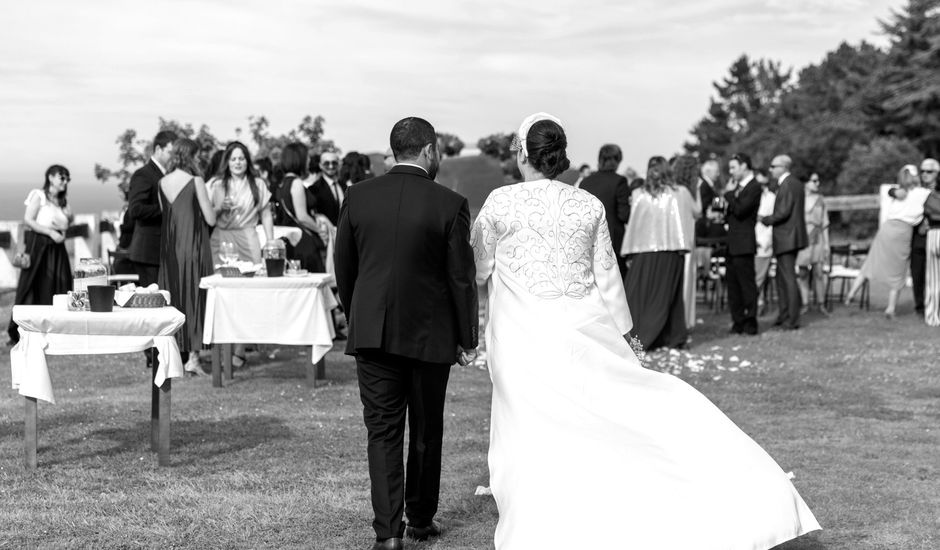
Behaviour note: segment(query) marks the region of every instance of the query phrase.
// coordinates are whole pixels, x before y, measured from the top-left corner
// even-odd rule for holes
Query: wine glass
[[[231,242],[225,241],[220,244],[220,257],[226,266],[232,265],[239,259],[233,243]]]

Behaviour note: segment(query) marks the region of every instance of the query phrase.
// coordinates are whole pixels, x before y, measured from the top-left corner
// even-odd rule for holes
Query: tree
[[[257,148],[256,157],[269,157],[276,163],[279,158],[280,152],[288,144],[294,142],[300,142],[307,146],[311,155],[321,153],[325,151],[339,151],[332,140],[323,139],[325,119],[321,116],[306,115],[296,127],[285,134],[275,136],[270,133],[268,120],[264,115],[258,116],[249,116],[249,133]]]
[[[842,194],[865,194],[876,193],[881,184],[894,182],[900,169],[905,165],[919,163],[922,154],[914,143],[903,138],[895,137],[879,137],[864,145],[857,145],[852,148],[844,167],[838,178],[838,186]]]
[[[759,128],[775,117],[782,97],[787,90],[792,71],[782,71],[780,63],[761,59],[753,63],[745,53],[732,63],[728,75],[720,82],[712,82],[718,96],[711,98],[707,115],[694,126],[691,132],[695,140],[684,145],[687,152],[698,153],[700,158],[728,156],[737,140],[742,138],[755,128]]]
[[[459,156],[465,145],[463,141],[457,136],[453,134],[437,132],[438,141],[442,154],[446,157],[452,157]]]
[[[498,159],[504,161],[508,159],[513,155],[510,149],[510,145],[516,134],[514,132],[509,134],[501,133],[492,134],[479,139],[477,143],[477,146],[481,153]]]
[[[151,155],[152,149],[152,142],[144,139],[138,139],[136,129],[127,129],[117,137],[116,142],[119,148],[118,157],[119,168],[115,169],[110,169],[97,162],[94,167],[95,177],[102,183],[115,182],[122,197],[126,201],[131,176],[135,170],[147,161]],[[194,140],[199,146],[197,157],[200,167],[204,169],[209,165],[209,160],[213,152],[221,146],[221,142],[214,136],[206,125],[201,125],[197,131],[189,122],[185,124],[175,120],[158,117],[158,131],[170,130],[175,132],[178,136]]]
[[[916,143],[923,153],[935,157],[940,156],[940,0],[909,0],[908,4],[901,12],[893,12],[893,20],[880,22],[883,31],[892,40],[886,62],[879,73],[880,93],[876,97],[879,101],[880,112],[879,129],[885,134],[902,136]]]

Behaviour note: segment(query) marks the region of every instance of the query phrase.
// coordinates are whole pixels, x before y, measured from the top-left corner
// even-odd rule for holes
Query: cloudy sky
[[[345,150],[385,150],[389,128],[402,116],[419,115],[473,145],[483,134],[514,130],[525,115],[542,109],[561,117],[568,131],[572,162],[594,162],[597,148],[608,140],[622,145],[627,163],[641,169],[650,155],[677,152],[694,122],[704,114],[715,81],[741,53],[774,59],[796,68],[819,60],[842,41],[884,43],[876,22],[904,3],[899,0],[562,0],[408,1],[224,0],[127,2],[116,0],[30,0],[4,3],[0,41],[0,183],[37,180],[51,162],[68,165],[77,184],[93,180],[93,163],[114,164],[116,135],[131,127],[148,137],[155,132],[158,116],[207,125],[222,139],[234,138],[236,127],[246,128],[249,114],[266,114],[275,132],[287,131],[307,113],[326,117],[326,134]]]

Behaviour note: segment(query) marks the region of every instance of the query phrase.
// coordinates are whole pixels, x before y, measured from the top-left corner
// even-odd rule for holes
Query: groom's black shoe
[[[396,537],[375,542],[371,550],[404,550],[403,539]]]
[[[422,527],[414,527],[409,525],[406,529],[406,536],[417,541],[424,541],[431,537],[437,537],[441,535],[442,531],[440,526],[433,521],[428,526]]]

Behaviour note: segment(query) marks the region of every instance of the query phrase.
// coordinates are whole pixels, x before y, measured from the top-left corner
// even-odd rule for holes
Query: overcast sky
[[[115,164],[115,137],[129,127],[150,138],[160,116],[206,125],[223,140],[234,138],[236,127],[246,128],[249,114],[266,114],[275,132],[287,131],[308,114],[324,116],[326,133],[344,150],[385,150],[390,126],[406,115],[424,116],[439,130],[457,134],[472,148],[479,137],[498,131],[513,131],[528,113],[545,110],[560,117],[567,128],[571,161],[596,163],[596,150],[606,141],[622,145],[627,163],[642,170],[649,155],[675,153],[706,109],[714,82],[741,53],[774,59],[796,68],[818,61],[842,41],[884,43],[876,22],[904,3],[897,0],[617,0],[384,1],[216,0],[189,1],[23,0],[4,2],[0,38],[0,183],[39,180],[44,169],[53,162],[67,164],[76,182],[93,180],[93,163]]]

